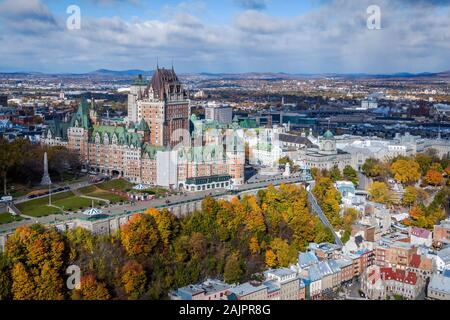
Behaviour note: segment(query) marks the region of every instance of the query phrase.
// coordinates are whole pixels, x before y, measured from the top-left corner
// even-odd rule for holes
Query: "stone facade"
[[[91,107],[83,100],[69,123],[58,123],[49,128],[42,137],[42,143],[49,145],[62,145],[78,154],[85,169],[107,175],[122,177],[134,183],[157,185],[158,177],[157,154],[172,149],[178,151],[179,159],[171,169],[176,178],[174,183],[168,183],[169,187],[183,187],[186,180],[190,178],[205,177],[220,175],[230,175],[232,183],[236,185],[244,183],[245,150],[240,150],[231,143],[220,144],[215,141],[201,140],[201,144],[196,144],[191,141],[189,129],[190,118],[189,101],[183,86],[174,71],[158,68],[148,86],[140,77],[131,87],[128,104],[128,121],[122,125],[106,125],[97,117],[93,103]],[[226,134],[237,134],[235,129]],[[201,130],[201,136],[206,134]]]

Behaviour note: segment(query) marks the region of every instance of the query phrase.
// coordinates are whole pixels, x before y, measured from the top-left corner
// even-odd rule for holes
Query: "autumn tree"
[[[375,181],[370,185],[368,190],[371,196],[371,199],[375,202],[386,204],[390,204],[392,200],[392,193],[389,187],[386,183],[382,182]]]
[[[333,226],[337,226],[342,223],[340,213],[340,203],[342,197],[340,193],[335,187],[331,179],[327,178],[320,178],[316,183],[313,190],[313,193],[322,209],[324,213],[327,217]]]
[[[138,299],[145,293],[147,278],[144,269],[141,264],[134,260],[130,260],[124,265],[121,270],[121,283],[125,292],[129,299],[134,300]]]
[[[277,256],[273,250],[270,249],[266,251],[265,256],[265,262],[268,268],[274,268],[278,265]]]
[[[274,261],[271,263],[273,267],[287,267],[296,260],[297,256],[297,252],[287,241],[280,238],[276,238],[270,242],[270,250],[274,253],[275,257]],[[266,264],[268,259],[266,253]]]
[[[13,264],[12,281],[13,281],[12,288],[14,299],[26,299],[55,300],[63,298],[63,280],[62,276],[63,272],[62,268],[64,263],[65,244],[60,234],[54,229],[44,227],[40,225],[34,225],[17,228],[15,232],[8,240],[6,244],[6,251],[8,259]]]
[[[81,277],[80,284],[80,289],[73,290],[72,297],[73,300],[109,300],[111,297],[104,283],[98,281],[94,275],[90,274]]]
[[[257,238],[254,236],[250,238],[249,246],[250,252],[254,255],[260,254],[261,249]]]
[[[428,170],[429,170],[432,163],[433,159],[430,155],[424,153],[420,153],[415,156],[415,161],[419,164],[421,171],[422,175],[425,175]]]
[[[22,262],[18,262],[14,264],[12,271],[12,277],[13,279],[12,288],[13,300],[32,300],[36,298],[36,285],[31,274],[27,270],[25,266]]]
[[[121,242],[129,256],[149,255],[158,243],[158,230],[154,218],[150,215],[146,215],[138,214],[131,218],[129,222],[121,228]]]
[[[405,206],[412,206],[416,204],[422,204],[428,197],[428,195],[423,189],[412,186],[407,186],[403,194],[402,200],[402,204]]]
[[[150,215],[154,218],[159,234],[161,240],[166,247],[168,246],[172,238],[173,238],[178,234],[179,230],[179,223],[177,217],[166,209],[162,210],[158,210],[153,208],[149,208],[145,213]]]
[[[280,166],[284,166],[288,163],[290,164],[291,168],[293,167],[294,163],[288,156],[287,156],[280,158],[278,161],[278,162]]]
[[[379,160],[377,159],[372,158],[368,158],[363,165],[362,168],[363,173],[367,176],[373,178],[382,179],[386,178],[389,174],[389,170],[388,166]]]
[[[424,176],[424,181],[428,184],[434,186],[438,186],[443,184],[444,182],[444,178],[442,174],[438,171],[434,169],[430,169],[427,173],[425,177]]]
[[[52,268],[50,264],[46,262],[43,266],[41,271],[34,280],[36,284],[36,287],[33,299],[38,300],[63,300],[64,298],[63,292],[64,286],[63,278],[59,275],[58,271]]]
[[[394,175],[394,178],[397,182],[409,184],[417,182],[420,179],[421,173],[419,164],[416,161],[412,160],[398,159],[391,165],[391,169]]]
[[[95,242],[94,236],[93,236],[92,232],[84,228],[78,227],[77,228],[71,229],[66,232],[66,236],[68,241],[70,250],[69,257],[71,261],[75,261],[79,252],[85,250],[83,251],[91,252],[94,250]]]

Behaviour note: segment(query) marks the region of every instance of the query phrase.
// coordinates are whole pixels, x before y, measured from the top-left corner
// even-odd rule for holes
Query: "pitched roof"
[[[440,274],[433,274],[430,281],[428,288],[431,289],[448,294],[450,294],[450,278]]]
[[[416,285],[418,278],[416,273],[414,272],[405,272],[404,270],[400,270],[400,269],[395,270],[391,268],[380,268],[380,272],[384,275],[384,279],[387,280],[393,280],[399,282],[415,285]]]
[[[82,100],[77,110],[74,115],[73,115],[70,123],[70,127],[75,127],[75,124],[78,124],[79,127],[86,129],[87,129],[91,126],[89,115],[89,106],[86,100],[87,99],[82,99]]]
[[[450,263],[450,247],[447,247],[447,248],[440,250],[437,254],[437,256],[441,259],[446,263]]]
[[[309,146],[307,147],[313,146],[313,144],[310,140],[305,137],[299,136],[300,135],[286,134],[279,134],[279,136],[278,136],[280,141],[284,142],[297,144],[304,145]]]
[[[298,256],[298,264],[300,268],[304,268],[310,266],[319,262],[319,260],[315,254],[314,252],[303,252],[305,253],[300,253]]]
[[[422,238],[427,239],[430,237],[431,233],[431,232],[425,229],[416,227],[412,227],[411,230],[411,235]]]
[[[166,87],[171,84],[181,84],[173,68],[171,69],[160,68],[158,67],[155,72],[146,90],[147,93],[151,87],[153,91],[155,98],[163,100],[167,97],[165,97]]]

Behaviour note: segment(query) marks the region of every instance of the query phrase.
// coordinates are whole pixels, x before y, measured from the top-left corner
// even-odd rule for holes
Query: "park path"
[[[109,206],[110,202],[110,201],[106,199],[95,197],[89,196],[82,194],[78,189],[75,189],[71,190],[75,195],[79,197],[88,199],[100,202],[104,202],[108,204]]]

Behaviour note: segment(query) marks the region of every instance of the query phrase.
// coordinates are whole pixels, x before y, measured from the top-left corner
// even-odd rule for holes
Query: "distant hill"
[[[88,75],[105,76],[123,77],[132,76],[136,76],[140,75],[147,76],[152,76],[154,72],[155,71],[148,71],[140,70],[136,69],[119,71],[104,69],[100,69],[88,73]]]
[[[345,79],[404,79],[427,78],[431,79],[436,78],[450,78],[450,71],[445,71],[436,73],[425,72],[421,73],[407,73],[407,72],[388,74],[378,74],[356,73],[350,74],[329,73],[313,74],[292,74],[280,72],[258,72],[236,73],[209,73],[205,72],[199,73],[190,73],[178,74],[181,76],[191,76],[198,77],[202,79],[251,80],[266,80],[311,79],[336,78]],[[154,74],[154,70],[147,71],[138,69],[120,70],[99,69],[88,73],[70,73],[48,74],[37,72],[0,72],[0,77],[7,77],[12,75],[19,76],[45,76],[68,77],[104,77],[133,78],[141,74],[145,77],[150,77]]]

